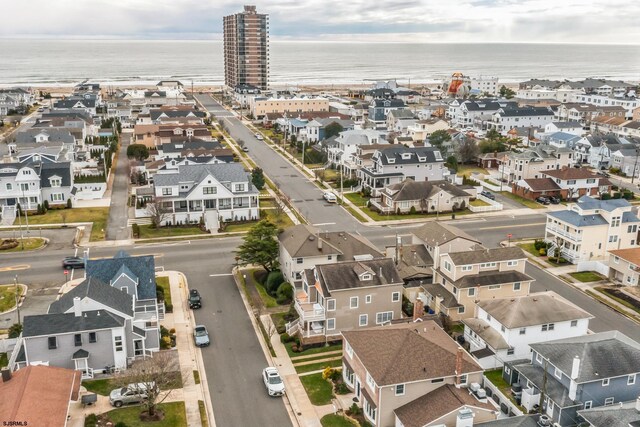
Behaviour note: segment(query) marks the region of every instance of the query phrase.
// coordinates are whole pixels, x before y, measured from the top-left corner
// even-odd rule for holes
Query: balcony
[[[299,302],[301,301],[296,300],[295,304],[295,308],[299,315],[302,322],[307,322],[324,321],[326,318],[326,316],[324,307],[317,303]]]
[[[582,236],[581,234],[571,233],[568,232],[559,227],[551,225],[547,225],[546,229],[551,232],[555,234],[563,237],[575,242],[581,242],[582,240]]]

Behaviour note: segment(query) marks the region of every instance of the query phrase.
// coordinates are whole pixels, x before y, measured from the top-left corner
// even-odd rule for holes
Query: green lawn
[[[46,241],[44,239],[37,237],[32,237],[30,238],[26,238],[22,239],[18,238],[19,244],[17,247],[0,251],[0,254],[4,253],[28,251],[38,249],[44,246]],[[24,244],[24,249],[23,246],[23,242]]]
[[[173,304],[172,303],[170,288],[169,279],[166,275],[162,277],[156,277],[156,284],[163,289],[164,293],[164,297],[165,305]]]
[[[489,173],[486,169],[473,165],[458,165],[458,169],[457,174],[460,175],[467,175],[467,177],[471,177],[471,173],[477,172],[485,175],[489,175]]]
[[[4,353],[0,353],[0,368],[4,367],[8,365],[8,356],[6,352]]]
[[[52,209],[41,215],[28,215],[29,225],[52,224],[59,224],[85,222],[93,222],[90,241],[104,240],[106,227],[109,211],[109,207],[93,207],[89,208],[63,209]]]
[[[376,221],[406,220],[411,219],[439,218],[446,219],[450,219],[452,212],[442,213],[438,215],[434,213],[425,214],[421,213],[411,214],[384,214],[374,211],[369,208],[362,208],[360,209],[372,219]],[[456,211],[455,214],[457,216],[472,214],[471,210],[465,209],[460,211]]]
[[[352,203],[359,207],[365,207],[370,198],[362,196],[360,193],[354,192],[356,193],[346,193],[345,192],[344,197],[351,201]]]
[[[16,297],[16,289],[15,285],[0,285],[0,313],[11,309],[15,307]],[[22,288],[19,292],[23,292]]]
[[[525,251],[537,257],[541,256],[540,255],[539,250],[536,250],[535,245],[534,243],[522,243],[516,245]]]
[[[629,302],[609,292],[608,293],[608,288],[600,286],[601,287],[594,287],[595,290],[603,294],[628,308],[629,308],[640,314],[640,309]],[[605,300],[603,301],[603,298],[596,298],[608,305],[611,306],[617,311],[622,311],[616,307],[612,304]],[[593,292],[586,292],[596,296]]]
[[[490,206],[490,204],[484,201],[479,199],[475,199],[475,200],[470,201],[470,205],[475,207]]]
[[[344,416],[332,414],[328,414],[320,419],[321,425],[324,427],[354,427],[355,425],[354,423]]]
[[[285,346],[287,350],[289,357],[294,358],[297,356],[302,356],[333,351],[340,350],[343,348],[341,343],[329,345],[330,346],[312,347],[307,349],[301,352],[296,353],[291,350],[292,343],[286,343]]]
[[[162,421],[146,422],[140,421],[139,414],[143,409],[139,406],[135,406],[111,410],[107,414],[113,423],[116,424],[120,422],[125,423],[127,427],[144,427],[148,426],[159,427],[187,427],[186,411],[184,402],[159,403],[158,408],[164,411],[165,416]]]
[[[288,313],[286,312],[283,312],[279,313],[274,313],[270,314],[272,321],[276,327],[277,328],[285,328],[285,326],[287,322],[284,318],[284,316]]]
[[[182,236],[204,234],[208,234],[207,232],[202,230],[196,226],[166,226],[158,228],[155,228],[150,225],[140,225],[140,238],[148,238],[165,237]]]
[[[86,380],[81,383],[88,391],[102,395],[108,396],[111,391],[117,387],[113,381],[109,379],[96,379],[92,380]]]
[[[590,271],[586,271],[584,272],[579,272],[569,273],[570,276],[577,280],[581,282],[592,282],[596,281],[605,280],[606,278],[598,273],[596,272]]]
[[[193,370],[194,381],[196,385],[201,383],[200,375],[198,370]]]
[[[285,228],[289,227],[294,224],[286,213],[282,212],[278,214],[277,209],[266,209],[260,211],[261,219],[266,219],[281,228]],[[239,224],[230,224],[225,227],[224,232],[246,232],[255,225],[259,221],[250,221],[245,223]]]
[[[504,192],[500,192],[500,194],[517,202],[528,208],[533,209],[543,209],[546,208],[542,205],[532,200],[526,199],[517,195],[513,194],[509,192],[503,191]]]
[[[342,362],[340,357],[339,359],[328,361],[315,363],[299,366],[295,366],[296,372],[300,374],[315,371],[322,370],[327,367],[342,367]]]
[[[345,209],[360,222],[366,222],[370,219],[366,218],[357,211],[351,207],[349,206],[345,206]]]
[[[268,308],[277,307],[278,304],[275,298],[269,295],[263,285],[258,282],[255,277],[255,273],[257,270],[253,269],[248,277],[249,281],[248,286],[255,286],[265,307]]]
[[[201,421],[202,426],[208,426],[209,424],[204,401],[202,400],[198,400],[198,403]]]
[[[305,389],[312,404],[318,406],[329,404],[334,395],[333,394],[331,382],[323,379],[321,373],[314,374],[305,376],[301,376],[300,379]]]
[[[501,390],[506,397],[510,399],[512,403],[522,409],[517,403],[514,399],[510,391],[511,387],[502,377],[502,368],[492,370],[486,371],[485,370],[484,374],[491,383]]]

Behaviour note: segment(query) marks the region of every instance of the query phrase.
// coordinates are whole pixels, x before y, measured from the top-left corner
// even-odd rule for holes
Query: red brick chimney
[[[463,363],[463,358],[464,350],[460,347],[459,346],[456,355],[455,371],[456,377],[455,383],[458,385],[460,384],[460,376],[462,375]]]
[[[413,320],[415,321],[421,318],[424,314],[424,304],[419,296],[418,296],[415,301],[413,307]]]

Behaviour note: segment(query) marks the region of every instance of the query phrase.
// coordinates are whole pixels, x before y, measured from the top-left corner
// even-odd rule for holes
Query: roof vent
[[[310,241],[314,241],[315,240],[315,236],[311,235],[308,237],[309,242]]]

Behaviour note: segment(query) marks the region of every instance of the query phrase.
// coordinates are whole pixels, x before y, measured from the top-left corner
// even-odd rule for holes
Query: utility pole
[[[302,144],[302,165],[304,168],[304,164],[305,148],[305,144],[306,140],[303,139]]]
[[[18,214],[20,233],[20,238],[21,242],[22,250],[24,250],[24,237],[22,225],[22,221],[21,220],[22,216],[20,210],[22,210],[22,208],[20,208],[17,213]]]
[[[638,158],[640,152],[639,151],[638,147],[636,147],[635,152],[636,152],[634,168],[632,172],[632,177],[631,182],[633,185],[635,177],[635,176],[637,172]]]
[[[16,292],[15,297],[16,301],[17,317],[17,322],[20,326],[21,322],[20,317],[20,308],[19,304],[20,296],[18,282],[18,278],[17,273],[14,277],[14,284],[16,289],[15,292]]]
[[[29,229],[28,216],[27,209],[24,210],[26,224],[27,234],[29,234]],[[25,198],[24,191],[24,189],[22,189],[23,198]],[[30,206],[30,202],[28,201],[27,200],[27,205]]]

